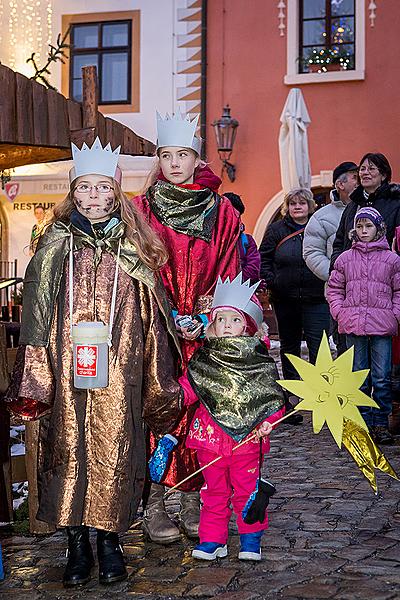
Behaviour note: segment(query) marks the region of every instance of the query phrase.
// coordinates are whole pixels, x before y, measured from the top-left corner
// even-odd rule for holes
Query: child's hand
[[[264,421],[260,426],[258,430],[256,431],[257,437],[262,438],[266,437],[270,435],[273,429],[273,425],[267,421]]]

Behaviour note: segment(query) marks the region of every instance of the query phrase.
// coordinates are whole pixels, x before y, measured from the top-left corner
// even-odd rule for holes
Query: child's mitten
[[[158,442],[157,446],[152,455],[148,463],[149,467],[150,477],[153,482],[158,483],[162,480],[166,469],[170,453],[179,441],[173,436],[169,434],[165,434]]]

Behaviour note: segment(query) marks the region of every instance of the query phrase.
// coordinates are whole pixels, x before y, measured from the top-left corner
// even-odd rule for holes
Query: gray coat
[[[332,200],[330,204],[319,209],[310,219],[305,229],[303,245],[303,257],[309,269],[318,277],[324,281],[327,281],[329,276],[330,260],[333,248],[333,244],[340,221],[341,217],[346,205],[338,198],[337,192],[333,191],[330,196]]]

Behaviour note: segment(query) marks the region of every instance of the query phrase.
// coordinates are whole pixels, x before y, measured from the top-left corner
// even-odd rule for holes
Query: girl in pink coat
[[[342,253],[337,260],[328,282],[327,296],[332,316],[337,321],[339,333],[346,334],[347,347],[354,346],[354,370],[370,369],[370,373],[361,390],[374,398],[380,408],[362,408],[363,416],[375,441],[382,444],[392,444],[394,441],[388,429],[388,417],[392,410],[391,389],[391,368],[392,336],[397,335],[400,318],[400,257],[390,250],[385,234],[386,227],[382,217],[378,211],[371,207],[363,207],[355,214],[354,229],[350,234],[353,240],[352,248]]]
[[[185,393],[185,402],[191,404],[201,400],[192,422],[185,446],[196,450],[199,462],[202,467],[218,456],[224,457],[203,471],[205,483],[201,491],[202,504],[199,529],[200,542],[193,551],[192,557],[207,560],[227,556],[228,525],[232,511],[231,504],[236,515],[241,545],[239,555],[240,560],[261,560],[260,542],[263,532],[268,526],[267,515],[260,517],[261,521],[250,524],[246,521],[246,504],[256,488],[263,456],[269,449],[268,436],[272,430],[272,424],[284,415],[284,399],[282,391],[276,381],[279,377],[275,363],[268,353],[265,343],[255,335],[262,323],[263,317],[262,309],[254,294],[259,282],[252,286],[247,282],[243,285],[241,272],[233,281],[218,282],[214,298],[204,346],[196,352],[189,363],[187,373],[180,381]],[[257,429],[258,437],[234,451],[233,447]]]

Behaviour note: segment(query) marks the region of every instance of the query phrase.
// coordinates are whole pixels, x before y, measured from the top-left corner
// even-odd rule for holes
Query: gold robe
[[[168,315],[159,310],[164,303],[161,290],[129,275],[122,256],[119,272],[115,315],[109,361],[109,384],[107,388],[88,391],[75,389],[73,385],[73,356],[70,338],[68,260],[65,256],[51,323],[48,345],[24,345],[20,347],[11,386],[6,399],[11,403],[20,397],[35,399],[48,409],[40,421],[38,465],[39,508],[37,518],[57,527],[84,525],[112,531],[125,531],[133,521],[141,496],[145,473],[145,421],[157,436],[168,432],[179,418],[181,392],[176,380],[172,338],[167,331]],[[98,320],[108,323],[116,262],[115,254],[104,250],[99,254],[89,239],[89,245],[79,243],[74,253],[74,322]],[[25,315],[26,331],[31,325],[29,315]],[[62,241],[53,239],[52,243],[59,244],[66,242]],[[48,250],[55,247],[49,243]]]

